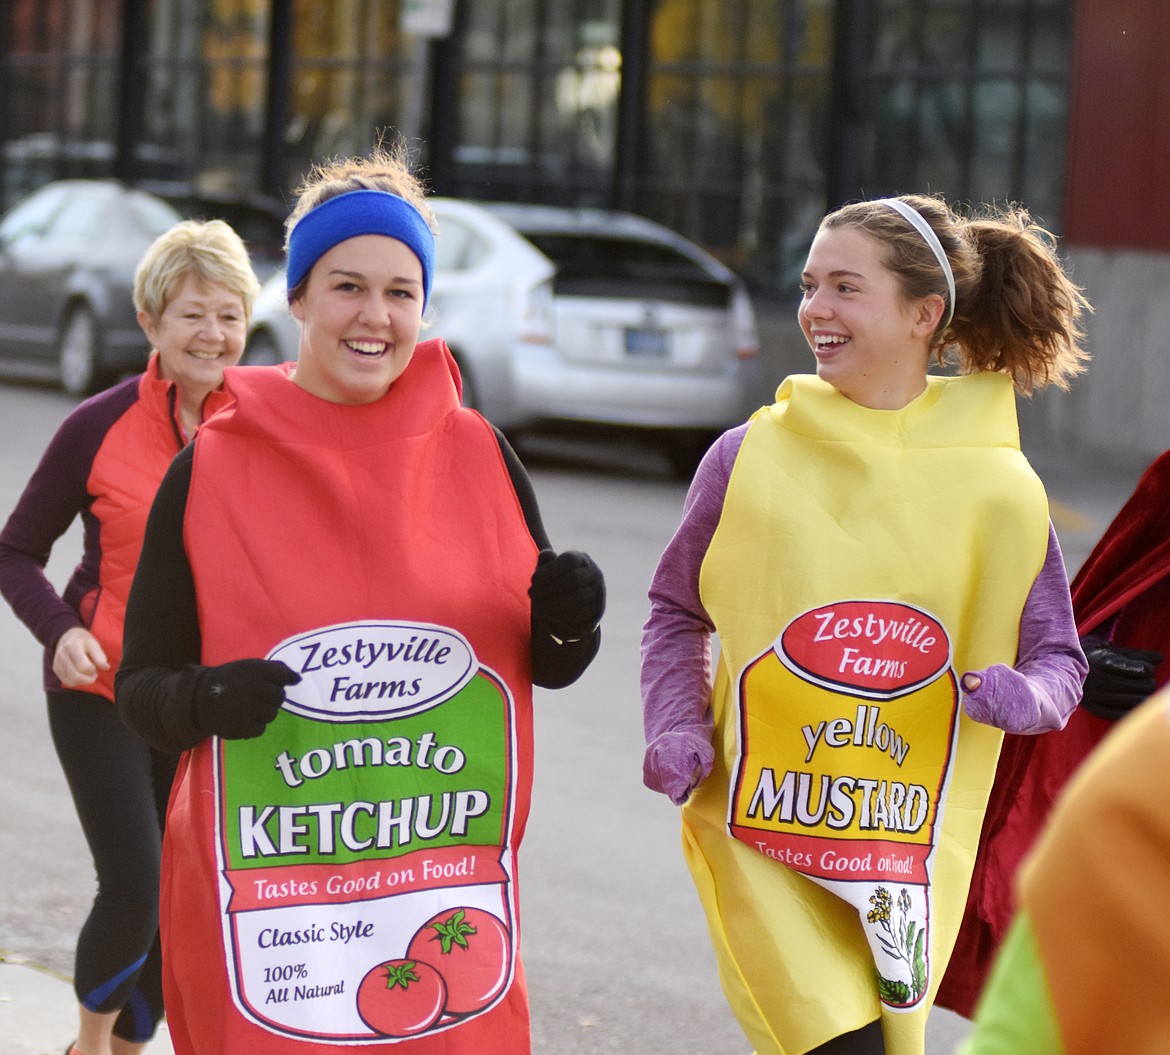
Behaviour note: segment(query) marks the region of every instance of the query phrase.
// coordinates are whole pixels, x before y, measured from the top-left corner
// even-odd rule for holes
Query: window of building
[[[96,0],[4,0],[9,9],[2,17],[8,19],[8,53],[0,58],[5,62],[3,90],[0,94],[0,139],[4,139],[2,159],[3,177],[0,206],[11,204],[48,180],[70,176],[102,176],[108,174],[113,162],[118,107],[116,93],[121,25],[116,6]]]
[[[696,240],[746,275],[758,294],[788,296],[794,288],[811,235],[827,205],[855,198],[924,190],[942,193],[951,201],[1019,200],[1048,226],[1060,227],[1071,4],[1066,0],[785,0],[658,0],[651,4],[645,146],[640,159],[638,209]]]
[[[460,168],[459,184],[479,196],[501,199],[608,204],[613,180],[622,64],[620,49],[621,0],[479,0],[468,5],[462,40],[459,125],[455,159]]]
[[[142,124],[135,142],[135,172],[139,178],[220,188],[251,187],[258,163],[265,102],[267,9],[266,0],[214,0],[200,5],[168,0],[149,5],[143,31],[145,39],[140,66],[144,83]]]
[[[429,84],[413,75],[423,67],[416,60],[415,41],[400,31],[399,4],[382,0],[295,0],[293,7],[293,36],[289,121],[285,134],[291,184],[297,182],[313,163],[332,157],[364,154],[381,137],[400,133],[410,141],[419,135]]]
[[[651,7],[644,148],[640,158],[638,210],[694,239],[762,287],[775,286],[807,248],[807,235],[824,210],[823,143],[829,82],[834,4],[829,0],[656,0]]]
[[[1064,137],[1073,5],[1055,0],[875,0],[869,62],[861,94],[866,102],[864,142],[857,175],[858,192],[871,195],[924,191],[940,193],[952,201],[1020,201],[1048,227],[1058,228],[1062,220]]]

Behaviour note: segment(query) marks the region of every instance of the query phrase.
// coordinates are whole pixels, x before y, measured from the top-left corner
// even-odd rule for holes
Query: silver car
[[[179,212],[153,195],[109,181],[65,180],[46,184],[13,206],[0,220],[0,374],[55,380],[70,394],[83,395],[97,390],[123,373],[142,370],[149,356],[149,343],[136,321],[132,297],[133,276],[139,260],[154,239],[181,219]]]
[[[597,426],[635,430],[661,439],[676,471],[688,475],[712,438],[765,402],[755,315],[744,285],[734,273],[687,239],[645,218],[616,211],[476,202],[431,198],[439,227],[434,284],[424,336],[444,337],[461,368],[465,400],[508,434]],[[296,358],[300,327],[288,312],[282,272],[268,280],[255,307],[246,360],[270,362]]]

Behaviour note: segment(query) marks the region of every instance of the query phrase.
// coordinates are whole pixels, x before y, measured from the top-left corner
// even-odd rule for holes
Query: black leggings
[[[113,1032],[127,1041],[143,1043],[152,1037],[163,1012],[158,924],[158,897],[163,819],[178,756],[157,753],[121,723],[112,702],[87,691],[65,690],[47,693],[50,730],[94,863],[98,888],[90,914],[80,932],[76,953],[74,988],[81,1006],[99,1014],[121,1010]]]
[[[880,1021],[875,1021],[860,1029],[838,1037],[814,1049],[808,1055],[886,1055]]]

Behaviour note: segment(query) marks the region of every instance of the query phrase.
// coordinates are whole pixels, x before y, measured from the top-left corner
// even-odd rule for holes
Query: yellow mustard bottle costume
[[[716,754],[713,772],[683,808],[684,852],[706,912],[722,982],[733,1011],[760,1055],[796,1055],[881,1017],[888,1055],[923,1055],[925,1020],[957,932],[1002,734],[963,715],[958,680],[964,672],[1015,661],[1022,608],[1046,555],[1049,513],[1043,487],[1019,449],[1014,393],[1007,376],[987,373],[957,378],[930,377],[925,392],[900,411],[878,411],[857,405],[814,376],[791,376],[751,422],[731,474],[721,517],[700,572],[700,595],[720,638],[720,656],[712,700]]]

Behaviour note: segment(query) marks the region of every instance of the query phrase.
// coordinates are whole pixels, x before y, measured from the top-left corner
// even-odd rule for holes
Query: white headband
[[[952,269],[942,245],[936,234],[921,214],[907,203],[897,198],[877,199],[878,204],[887,206],[901,214],[920,234],[935,255],[945,277],[949,296],[947,317],[941,329],[945,330],[953,319],[955,308],[955,283]]]

